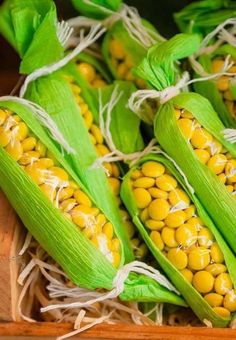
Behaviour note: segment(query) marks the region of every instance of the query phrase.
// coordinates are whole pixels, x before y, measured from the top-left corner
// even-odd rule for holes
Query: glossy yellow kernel
[[[194,151],[199,159],[203,164],[206,164],[210,158],[210,154],[207,150],[203,149],[195,149]]]
[[[169,193],[169,200],[171,204],[172,205],[174,206],[180,203],[181,202],[185,203],[188,206],[190,204],[190,200],[188,196],[182,189],[178,188],[175,189]]]
[[[194,122],[190,119],[184,118],[182,118],[178,120],[178,125],[182,132],[185,137],[189,140],[192,138],[194,131]]]
[[[56,196],[56,190],[54,186],[47,184],[43,184],[39,186],[41,187],[40,188],[45,195],[53,202]]]
[[[110,163],[104,162],[106,163],[103,163],[104,168],[108,171],[108,178],[109,176],[112,177],[117,177],[113,175],[112,166],[112,164]]]
[[[211,250],[210,254],[212,261],[214,261],[216,263],[223,263],[224,261],[224,257],[222,252],[218,244],[217,243],[213,243],[210,250]]]
[[[182,109],[180,110],[181,114],[181,117],[184,118],[193,119],[194,117],[192,113],[184,109]]]
[[[28,136],[29,130],[27,126],[24,122],[19,122],[12,130],[12,132],[15,136],[16,139],[20,141],[22,141]]]
[[[19,160],[20,161],[18,161],[20,165],[26,165],[31,164],[37,160],[39,159],[40,155],[38,152],[34,151],[30,151],[23,153],[23,154]]]
[[[113,176],[114,177],[118,178],[120,175],[120,170],[117,164],[113,163],[111,164],[112,168],[112,172]]]
[[[224,60],[220,59],[214,59],[212,62],[212,71],[213,73],[217,73],[222,72],[222,71],[224,67]]]
[[[93,116],[90,110],[89,110],[85,112],[83,117],[84,119],[85,124],[88,130],[91,128],[93,121]],[[101,145],[103,144],[98,144]]]
[[[164,226],[165,225],[163,221],[158,221],[150,219],[149,219],[145,221],[145,226],[150,229],[153,230],[161,230]]]
[[[192,217],[194,216],[196,210],[194,205],[190,205],[189,207],[184,210],[186,216],[186,220],[188,220]]]
[[[221,295],[225,295],[227,293],[233,288],[231,279],[228,273],[221,273],[216,277],[214,287],[216,292]]]
[[[191,139],[191,143],[194,148],[203,149],[207,148],[209,146],[213,139],[212,135],[207,132],[204,128],[198,127],[200,128],[196,128],[193,134]]]
[[[24,152],[32,151],[35,147],[37,142],[35,137],[29,137],[25,139],[22,142],[22,147]]]
[[[176,120],[180,120],[179,119],[181,115],[181,110],[179,109],[175,109],[175,114]]]
[[[208,303],[211,307],[218,307],[222,305],[223,301],[223,296],[215,293],[209,293],[205,295],[204,298]]]
[[[225,265],[219,263],[216,263],[208,265],[205,269],[209,272],[214,276],[218,276],[218,275],[227,271],[227,269]]]
[[[198,234],[198,242],[200,246],[206,247],[206,248],[211,246],[213,243],[214,237],[212,233],[208,228],[204,227],[202,228],[201,228]]]
[[[146,189],[142,188],[135,188],[133,192],[134,198],[138,208],[142,209],[146,207],[150,204],[151,200],[151,196],[149,192]]]
[[[181,270],[181,273],[184,277],[189,283],[192,283],[193,275],[192,271],[188,270],[190,269],[184,268],[185,269]]]
[[[221,183],[225,184],[227,179],[225,173],[222,173],[218,175],[217,176]]]
[[[151,218],[155,220],[164,220],[167,216],[169,212],[170,208],[170,206],[168,202],[166,200],[162,199],[154,199],[150,204],[148,208],[148,212]]]
[[[52,167],[48,169],[47,175],[49,179],[53,179],[57,180],[61,182],[67,182],[69,178],[68,173],[63,169],[59,167]]]
[[[109,50],[111,55],[117,59],[124,59],[126,55],[125,51],[122,45],[122,43],[115,39],[111,39],[109,43]]]
[[[45,157],[46,153],[46,151],[47,151],[45,146],[42,142],[38,141],[35,148],[35,151],[39,152],[41,157]]]
[[[200,230],[203,225],[203,223],[199,217],[193,217],[188,220],[188,224],[193,225],[191,226],[195,227],[196,230]]]
[[[164,227],[161,232],[161,235],[162,239],[167,246],[171,248],[177,247],[178,245],[178,244],[175,238],[175,230],[173,228],[165,227]]]
[[[90,129],[91,132],[95,138],[97,142],[97,143],[102,144],[103,142],[103,137],[100,129],[94,124],[93,123]]]
[[[142,222],[145,222],[149,217],[148,208],[145,208],[145,210],[144,208],[140,214],[140,218]]]
[[[124,76],[125,80],[133,82],[134,80],[135,82],[135,77],[132,72],[132,70],[130,70],[125,74],[125,78]]]
[[[179,245],[181,245],[185,247],[189,247],[193,245],[196,242],[197,238],[197,231],[195,227],[187,223],[181,225],[176,231],[175,237]]]
[[[75,199],[73,198],[69,198],[71,199],[67,199],[62,202],[61,201],[60,208],[61,210],[67,213],[71,211],[76,205],[77,204]]]
[[[6,147],[5,149],[8,154],[16,161],[17,161],[22,157],[23,153],[23,149],[21,144],[20,141],[16,140],[14,142],[10,142]]]
[[[47,169],[48,168],[52,168],[54,166],[54,162],[53,159],[49,158],[41,158],[37,160],[37,164],[39,167]]]
[[[229,77],[225,76],[221,76],[221,77],[217,79],[217,87],[219,91],[227,91],[229,88]]]
[[[149,162],[145,162],[142,166],[141,169],[144,175],[145,176],[149,177],[153,177],[155,178],[160,176],[164,174],[165,170],[165,167],[161,164],[157,162],[151,161],[147,161]]]
[[[125,220],[123,223],[126,231],[129,237],[129,239],[132,239],[134,236],[136,231],[135,228],[134,224],[129,220]]]
[[[81,102],[79,106],[80,110],[80,111],[84,119],[86,118],[85,114],[89,111],[89,108],[87,104],[83,101],[82,104]],[[90,116],[88,117],[91,117],[90,112],[89,114]]]
[[[107,84],[104,80],[100,79],[95,79],[92,84],[93,87],[96,88],[101,88],[106,86]]]
[[[209,147],[208,150],[211,155],[213,155],[217,154],[222,153],[223,146],[222,145],[219,141],[214,138],[213,137],[213,141],[211,142]]]
[[[155,180],[153,178],[147,177],[141,177],[137,179],[133,182],[134,187],[143,188],[148,188],[152,187],[155,183]]]
[[[118,238],[113,238],[111,241],[110,246],[111,244],[111,250],[114,251],[118,252],[120,249],[120,242]]]
[[[125,76],[129,69],[128,68],[125,62],[122,62],[118,64],[116,71],[118,78],[123,79],[124,79]]]
[[[112,190],[114,195],[117,196],[119,195],[120,191],[120,180],[116,178],[112,177],[109,177],[108,180],[110,186]]]
[[[52,164],[57,165],[59,165],[59,163],[52,152],[48,150],[47,150],[46,154],[46,158],[51,160],[52,162]]]
[[[164,248],[164,243],[160,234],[158,231],[153,231],[150,233],[150,237],[151,239],[159,250],[163,250]]]
[[[156,179],[156,186],[160,189],[166,191],[170,191],[174,190],[177,186],[177,182],[174,177],[167,174],[164,174],[157,178]]]
[[[229,90],[225,91],[223,94],[223,98],[229,101],[233,101],[234,99],[232,92]]]
[[[73,188],[75,190],[79,188],[78,184],[71,180],[69,182],[69,186]]]
[[[227,71],[228,72],[232,73],[236,73],[236,65],[235,64],[231,66]]]
[[[79,226],[79,227],[83,228],[90,225],[94,225],[96,224],[96,220],[94,216],[94,209],[86,205],[78,205],[72,209],[71,214],[73,222]]]
[[[189,268],[193,269],[194,270],[201,270],[205,268],[210,262],[210,257],[208,249],[207,249],[203,247],[196,247],[196,248],[190,251],[189,254]]]
[[[0,144],[2,147],[6,147],[10,142],[11,138],[11,133],[10,131],[5,129],[5,127],[1,126],[0,127]]]
[[[85,236],[90,239],[95,235],[103,233],[102,232],[102,226],[100,224],[94,223],[93,224],[94,220],[91,224],[91,222],[88,223],[82,231]]]
[[[148,191],[153,198],[158,198],[167,199],[168,197],[168,192],[165,191],[157,188],[155,187],[151,187],[153,188],[149,188]]]
[[[25,170],[27,173],[37,185],[44,184],[48,177],[47,173],[47,169],[44,168],[39,166],[38,163],[38,161],[35,162],[25,167]]]
[[[203,293],[208,293],[213,289],[214,283],[214,278],[209,272],[202,270],[204,271],[199,271],[194,274],[192,283],[194,287],[198,292]]]
[[[231,312],[235,312],[236,310],[236,291],[234,290],[229,291],[226,295],[225,295],[223,303],[224,307]]]
[[[136,86],[140,89],[145,89],[147,86],[145,80],[144,80],[140,78],[136,78],[135,81]]]
[[[184,211],[178,210],[180,211],[170,212],[165,219],[165,222],[166,226],[173,228],[177,228],[184,223],[186,219],[186,215],[185,215]]]
[[[223,172],[226,164],[227,163],[227,159],[225,155],[221,154],[217,154],[213,156],[212,156],[207,163],[208,168],[212,170],[217,175]]]
[[[3,125],[7,117],[7,112],[5,110],[1,109],[0,110],[0,126]]]
[[[234,189],[233,185],[226,185],[226,188],[229,193],[231,193],[235,190]]]
[[[225,152],[222,151],[222,153],[225,153],[225,156],[226,156],[227,160],[231,160],[232,159],[232,155],[230,154],[230,152],[226,152],[226,149]],[[226,152],[226,153],[225,152]]]
[[[87,206],[90,207],[92,206],[92,203],[90,199],[87,194],[86,194],[82,191],[79,189],[74,192],[74,197],[76,200],[78,204],[82,204]]]
[[[113,252],[112,255],[112,263],[115,268],[118,268],[120,264],[121,258],[120,253],[118,252]]]
[[[183,250],[177,248],[173,248],[168,251],[167,256],[168,259],[177,269],[181,270],[185,268],[186,268],[188,262],[188,258],[186,254]]]
[[[107,237],[108,239],[112,239],[113,237],[113,233],[114,233],[113,229],[113,225],[109,222],[108,222],[103,226],[102,230],[103,232]]]
[[[96,74],[95,70],[93,66],[85,62],[82,62],[78,64],[77,67],[79,71],[88,82],[91,83],[95,78]]]
[[[228,160],[225,166],[225,174],[227,178],[227,180],[229,183],[233,183],[236,182],[236,160],[234,159],[230,159],[232,160]]]
[[[143,176],[142,172],[140,171],[142,170],[136,169],[134,170],[133,170],[131,174],[131,178],[134,179],[134,180],[139,178]]]
[[[230,315],[230,311],[223,307],[215,307],[213,308],[214,312],[215,312],[222,317],[229,317]]]
[[[58,197],[58,198],[60,202],[66,199],[68,199],[72,197],[74,193],[74,189],[72,187],[68,186],[64,188],[59,192]]]
[[[97,144],[97,145],[96,147],[99,152],[101,156],[103,156],[109,153],[111,151],[103,144]]]
[[[107,222],[105,215],[101,213],[99,213],[96,217],[96,224],[101,225],[99,226],[104,226],[104,225],[106,222],[109,223],[111,222]]]

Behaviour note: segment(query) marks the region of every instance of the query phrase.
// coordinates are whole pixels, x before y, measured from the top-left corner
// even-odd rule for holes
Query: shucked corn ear
[[[21,105],[10,102],[1,102],[0,139],[0,157],[1,161],[0,174],[0,183],[1,187],[18,213],[25,225],[36,239],[46,250],[62,267],[72,281],[76,284],[90,289],[101,288],[111,289],[113,280],[116,274],[115,267],[123,264],[122,246],[114,234],[108,236],[104,229],[106,225],[110,223],[102,211],[98,209],[76,174],[71,169],[31,112]],[[182,299],[147,277],[133,274],[125,284],[125,288],[121,296],[124,299],[164,301],[185,305]]]
[[[195,93],[181,93],[166,103],[160,106],[155,118],[154,125],[155,136],[162,147],[176,162],[184,172],[202,203],[217,227],[234,252],[236,252],[235,242],[236,236],[235,220],[236,204],[235,196],[229,193],[234,191],[233,183],[234,177],[234,157],[236,157],[236,147],[224,139],[223,134],[224,126],[219,119],[208,100]],[[152,84],[155,89],[160,90],[174,84],[174,75],[173,58],[176,59],[184,53],[189,53],[188,48],[193,48],[192,53],[199,48],[196,35],[189,35],[179,34],[155,49],[149,51],[147,57],[136,71],[146,79],[152,79]],[[155,63],[155,74],[152,67],[154,61]],[[194,42],[195,38],[195,46],[188,45]],[[232,157],[233,161],[227,160]]]
[[[162,156],[149,155],[139,162],[139,164],[130,170],[124,179],[121,191],[123,200],[140,232],[144,240],[164,271],[183,295],[189,305],[201,320],[209,320],[213,326],[222,327],[227,325],[236,309],[236,292],[235,288],[236,280],[235,268],[236,260],[233,254],[199,202],[195,195],[191,194],[183,179],[174,167],[172,163]]]

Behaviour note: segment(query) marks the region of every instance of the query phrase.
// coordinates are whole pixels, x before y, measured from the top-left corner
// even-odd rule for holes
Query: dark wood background
[[[137,7],[141,15],[155,24],[158,29],[165,37],[169,37],[178,31],[172,18],[173,13],[179,10],[192,1],[188,0],[127,0],[126,3],[132,6]],[[19,77],[17,72],[20,60],[14,51],[0,35],[0,95],[5,95],[10,93],[17,81]],[[78,15],[78,14],[72,6],[69,0],[54,0],[58,8],[58,15],[60,19],[66,19]],[[3,2],[0,0],[0,4]]]

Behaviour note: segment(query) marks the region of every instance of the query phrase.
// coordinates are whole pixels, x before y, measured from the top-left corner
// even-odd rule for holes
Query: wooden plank
[[[180,327],[140,326],[124,324],[110,325],[102,324],[94,327],[82,333],[75,337],[77,339],[82,339],[125,340],[170,340],[178,339],[181,340],[227,340],[236,339],[236,330],[230,329],[211,329],[203,327]],[[21,336],[44,337],[54,337],[62,335],[73,330],[73,326],[68,323],[49,323],[45,322],[39,323],[31,323],[22,322],[18,323],[0,323],[0,336]]]
[[[16,302],[19,294],[20,288],[17,282],[17,278],[22,262],[22,258],[18,256],[19,251],[23,243],[25,233],[17,216],[4,194],[0,190],[0,320],[8,321],[19,320],[16,309]]]

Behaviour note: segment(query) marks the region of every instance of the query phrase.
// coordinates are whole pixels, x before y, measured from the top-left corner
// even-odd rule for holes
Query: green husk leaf
[[[200,202],[195,195],[191,194],[183,179],[174,167],[172,163],[164,157],[160,155],[149,155],[144,158],[132,169],[128,172],[124,178],[121,191],[122,198],[126,206],[133,218],[133,220],[142,236],[144,240],[164,271],[172,282],[182,294],[189,305],[200,319],[202,320],[206,319],[212,322],[213,326],[218,327],[224,327],[229,323],[230,319],[221,317],[214,312],[210,306],[194,288],[168,260],[154,244],[139,217],[139,212],[132,192],[132,188],[130,178],[132,171],[144,162],[151,160],[159,162],[163,164],[179,182],[194,204],[200,217],[204,223],[213,233],[224,254],[225,260],[226,263],[233,282],[236,284],[236,275],[235,271],[236,259],[226,244],[224,240],[205,211]]]
[[[213,30],[217,26],[223,22],[227,19],[232,18],[236,16],[236,6],[235,1],[225,0],[204,0],[202,1],[197,1],[190,4],[185,7],[179,12],[174,14],[174,19],[179,28],[181,32],[192,33],[200,33],[204,36]]]
[[[6,0],[0,9],[0,32],[16,50],[19,54],[22,60],[20,67],[20,72],[24,74],[28,74],[41,67],[57,61],[63,56],[63,48],[60,43],[57,36],[57,17],[56,8],[54,2],[50,0]],[[47,44],[49,40],[51,44]]]
[[[170,101],[161,106],[156,116],[154,125],[155,135],[163,149],[173,158],[185,173],[190,183],[193,187],[197,195],[214,222],[216,226],[222,234],[230,246],[232,250],[236,253],[235,241],[236,237],[235,219],[236,205],[235,199],[227,190],[223,183],[221,183],[215,174],[205,165],[201,163],[191,146],[186,140],[178,126],[174,110],[175,106],[183,108],[192,113],[199,123],[210,133],[230,152],[233,157],[236,157],[236,146],[226,141],[223,137],[222,131],[225,129],[211,105],[209,101],[200,95],[195,93],[182,93],[174,98]]]
[[[122,0],[91,0],[90,3],[85,2],[87,1],[81,0],[72,0],[72,2],[75,8],[82,14],[88,17],[90,17],[96,19],[103,19],[109,16],[120,9],[122,2]]]

